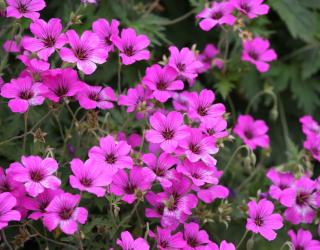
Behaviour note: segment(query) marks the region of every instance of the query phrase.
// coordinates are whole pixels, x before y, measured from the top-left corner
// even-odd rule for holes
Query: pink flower
[[[26,56],[25,55],[21,55],[17,57],[25,64],[26,68],[21,72],[20,77],[28,77],[26,76],[32,77],[33,81],[36,82],[42,82],[43,79],[42,78],[45,73],[47,73],[48,69],[50,68],[50,64],[47,62],[34,58],[30,59]]]
[[[77,230],[78,227],[77,222],[81,224],[85,224],[88,215],[88,211],[82,207],[78,207],[80,200],[80,195],[74,195],[67,193],[62,193],[62,194],[55,196],[46,209],[45,209],[47,213],[44,216],[43,222],[46,228],[50,231],[54,229],[59,226],[62,231],[67,234],[74,234]]]
[[[258,146],[262,148],[266,148],[269,147],[269,137],[267,133],[268,129],[268,127],[264,121],[262,120],[254,120],[252,116],[248,115],[240,115],[238,118],[237,123],[233,130],[233,132],[237,135],[243,140],[245,144],[253,150]]]
[[[233,25],[237,19],[232,15],[233,7],[229,2],[212,2],[212,6],[203,10],[196,16],[198,19],[202,19],[199,23],[200,28],[205,31],[209,31],[217,25],[224,25],[222,24]]]
[[[210,155],[218,153],[218,149],[215,144],[215,139],[212,137],[208,136],[204,136],[201,130],[197,128],[190,128],[187,130],[189,134],[186,138],[179,143],[179,147],[184,151],[184,153],[189,161],[193,163],[197,162],[197,161],[201,160],[205,163],[210,166],[215,166],[216,164],[216,160]]]
[[[222,116],[225,112],[226,110],[224,105],[220,103],[214,104],[213,103],[215,100],[215,96],[214,92],[210,90],[204,89],[199,94],[195,92],[190,93],[189,98],[189,108],[188,115],[191,120],[199,121],[203,121],[205,119],[210,118],[214,118]]]
[[[132,168],[133,164],[133,161],[129,154],[131,150],[131,146],[124,141],[118,141],[120,142],[115,141],[113,137],[109,135],[100,139],[99,147],[97,146],[92,147],[89,151],[89,158],[102,163],[106,169],[109,174],[115,174],[119,169],[128,168]]]
[[[305,149],[309,151],[314,159],[320,162],[320,134],[316,134],[318,135],[309,135],[303,145]]]
[[[236,250],[236,249],[233,243],[228,243],[224,240],[223,240],[220,245],[220,247],[218,247],[218,246],[214,244],[212,247],[213,247],[212,250]]]
[[[20,49],[20,44],[18,44],[16,40],[6,40],[3,45],[3,49],[7,52],[15,53],[19,53],[21,48]]]
[[[161,186],[168,187],[172,185],[171,181],[170,180],[173,176],[173,166],[179,161],[173,157],[169,154],[165,153],[163,153],[157,158],[154,154],[150,153],[142,155],[142,161],[153,171],[156,176],[156,179],[160,182]]]
[[[195,53],[188,48],[183,48],[179,51],[178,47],[172,46],[170,48],[169,46],[170,55],[168,65],[173,68],[177,71],[180,78],[184,80],[184,79],[188,80],[189,84],[192,85],[195,79],[198,75],[197,73],[200,68],[202,67],[202,63],[196,59]]]
[[[110,101],[116,101],[116,97],[114,92],[112,88],[110,87],[92,86],[88,85],[84,85],[77,95],[77,98],[81,107],[88,110],[98,108],[103,110],[110,109],[114,107],[113,103]]]
[[[60,55],[63,61],[71,63],[77,63],[77,68],[85,74],[89,75],[93,73],[97,68],[96,64],[102,64],[106,62],[108,55],[108,51],[104,48],[102,48],[100,42],[100,38],[94,33],[90,31],[86,31],[79,37],[75,30],[68,30],[66,33],[68,40],[71,49],[67,48],[62,48],[60,51]]]
[[[22,156],[21,163],[17,162],[10,164],[9,170],[13,177],[14,180],[18,182],[24,183],[27,192],[30,196],[35,197],[41,193],[45,191],[46,188],[55,190],[59,188],[61,183],[60,179],[52,174],[58,170],[58,165],[56,161],[52,158],[47,158],[43,159],[38,156]]]
[[[176,79],[178,75],[177,71],[169,66],[165,66],[163,69],[159,64],[155,64],[148,68],[147,68],[145,77],[142,79],[142,83],[146,85],[149,89],[153,91],[153,95],[155,99],[162,103],[166,102],[170,98],[172,97],[176,90],[182,90],[184,86],[182,81]]]
[[[154,143],[159,143],[161,147],[165,152],[170,153],[174,151],[177,147],[179,142],[180,141],[188,136],[188,132],[186,131],[186,127],[183,123],[183,117],[180,113],[173,111],[166,116],[160,112],[156,112],[155,114],[150,117],[150,123],[153,129],[148,130],[145,135],[148,141]]]
[[[20,221],[21,217],[21,215],[17,210],[13,210],[14,207],[16,206],[17,202],[16,198],[11,194],[7,192],[0,194],[0,229],[2,229],[6,227],[10,221]]]
[[[157,218],[161,219],[163,215],[165,207],[164,200],[166,199],[166,195],[163,193],[157,193],[157,194],[151,191],[147,193],[145,197],[148,202],[152,207],[153,208],[146,208],[145,213],[146,217],[149,218]]]
[[[191,179],[194,185],[199,186],[201,186],[207,183],[212,184],[216,184],[218,183],[218,179],[215,175],[215,169],[211,167],[207,166],[207,165],[200,161],[193,163],[188,160],[186,160],[183,162],[184,163],[177,166],[177,171],[183,174]]]
[[[67,40],[64,34],[61,34],[62,29],[61,20],[57,18],[51,18],[48,23],[41,19],[36,20],[30,24],[30,29],[32,33],[33,33],[35,37],[23,37],[22,44],[25,49],[32,52],[36,52],[40,59],[47,61],[49,57],[53,54],[55,50],[63,47],[67,42]]]
[[[153,182],[155,178],[155,176],[151,170],[147,168],[134,167],[130,170],[129,175],[123,170],[121,168],[113,177],[112,183],[110,186],[110,192],[118,196],[122,196],[122,200],[130,204],[131,204],[137,199],[137,195],[141,195],[142,192],[145,192],[150,189]]]
[[[222,117],[218,117],[214,118],[211,118],[203,119],[200,125],[200,128],[206,135],[211,136],[216,139],[223,138],[227,136],[228,136],[227,125],[227,121]]]
[[[78,189],[81,191],[86,191],[94,194],[98,197],[103,197],[106,192],[106,188],[112,181],[112,177],[107,171],[102,164],[95,161],[91,159],[89,159],[83,162],[79,159],[73,159],[70,163],[73,175],[70,175],[69,179],[70,185],[74,188]]]
[[[260,15],[264,15],[268,14],[269,10],[269,6],[265,4],[263,4],[261,3],[265,0],[230,0],[231,4],[238,10],[247,16],[251,19],[255,18]]]
[[[151,105],[149,101],[151,99],[152,93],[149,89],[144,88],[143,85],[139,84],[134,88],[129,88],[127,95],[121,95],[119,96],[118,105],[125,106],[127,106],[127,112],[131,113],[131,112],[135,111],[140,112],[144,114],[148,111]]]
[[[229,189],[221,185],[208,185],[210,186],[204,185],[205,188],[201,187],[202,188],[197,190],[197,195],[199,199],[208,204],[212,203],[213,202],[217,199],[224,199],[228,197],[229,195]]]
[[[274,205],[269,200],[263,199],[258,202],[254,201],[250,201],[248,204],[248,213],[249,217],[247,220],[246,229],[255,233],[259,233],[265,238],[270,241],[275,239],[277,234],[273,231],[282,228],[283,226],[282,218],[280,214],[273,214],[274,209]]]
[[[176,111],[188,111],[189,107],[189,98],[190,92],[186,91],[184,91],[180,93],[175,93],[173,97],[173,103],[172,101],[173,106]]]
[[[114,50],[114,45],[110,38],[113,36],[118,36],[119,30],[118,26],[120,25],[119,21],[114,19],[113,19],[110,24],[106,19],[101,18],[92,23],[92,28],[93,32],[100,38],[100,42],[103,47],[109,52]]]
[[[199,230],[199,225],[195,223],[192,222],[188,224],[184,224],[184,240],[185,240],[187,244],[188,245],[182,249],[187,250],[202,250],[207,249],[209,250],[209,248],[204,248],[209,246],[207,245],[211,242],[207,233],[205,230]]]
[[[132,64],[137,61],[146,60],[150,59],[150,53],[148,50],[144,49],[149,46],[150,42],[146,35],[137,35],[134,29],[130,28],[126,28],[128,29],[122,29],[120,38],[118,35],[113,35],[111,36],[111,40],[116,47],[117,47],[120,52],[119,56],[121,57],[121,60],[124,65],[128,65]]]
[[[263,73],[269,70],[269,66],[270,67],[268,63],[277,59],[277,55],[275,51],[273,49],[269,49],[270,45],[269,41],[258,37],[252,40],[248,40],[244,42],[243,47],[242,60],[254,64],[259,72]]]
[[[319,123],[314,120],[312,116],[307,115],[302,117],[301,116],[300,120],[299,120],[302,125],[302,129],[304,134],[308,137],[309,135],[313,135],[318,134],[320,135],[320,127]]]
[[[77,71],[70,68],[60,69],[54,69],[49,71],[43,75],[43,82],[48,90],[45,94],[47,98],[54,102],[59,102],[62,98],[75,96],[79,91],[83,90],[84,85],[85,84],[78,79]]]
[[[33,84],[31,77],[21,77],[17,79],[12,79],[10,83],[4,85],[1,90],[1,96],[6,98],[10,98],[8,105],[12,112],[24,113],[28,110],[29,106],[34,106],[41,105],[44,101],[45,97],[43,95],[48,89],[42,84],[37,82]]]
[[[199,54],[198,59],[202,64],[203,65],[201,69],[200,68],[200,73],[208,70],[214,65],[221,69],[223,67],[223,63],[221,60],[217,59],[215,59],[216,57],[220,52],[213,44],[207,44],[205,47],[205,48],[202,53]]]
[[[63,191],[59,189],[55,190],[46,189],[45,191],[40,194],[36,197],[33,198],[27,197],[23,199],[23,206],[27,209],[32,212],[28,217],[29,218],[33,220],[37,220],[42,217],[46,214],[46,210],[45,210],[50,203],[53,199],[56,196],[62,193],[63,193]]]
[[[19,19],[23,17],[28,18],[35,20],[39,18],[41,16],[38,12],[46,7],[46,4],[44,0],[6,0],[8,7],[6,8],[7,16],[8,17],[13,17]]]
[[[4,193],[6,192],[11,193],[14,197],[19,199],[20,197],[24,196],[25,192],[25,189],[23,184],[14,180],[12,174],[10,174],[10,170],[8,169],[6,169],[6,173],[4,172],[2,168],[0,168],[0,193]]]
[[[150,248],[148,244],[144,239],[140,237],[135,240],[133,238],[130,232],[126,231],[121,233],[121,239],[117,239],[117,245],[118,245],[124,250],[149,250]]]
[[[267,178],[271,180],[273,184],[273,185],[270,186],[269,191],[270,196],[274,199],[279,200],[279,202],[283,205],[287,206],[291,206],[292,204],[292,196],[295,196],[295,193],[291,188],[295,180],[294,181],[294,176],[289,172],[279,172],[272,168],[272,169],[269,170],[267,174]]]
[[[320,241],[312,239],[312,235],[310,231],[299,229],[297,233],[294,232],[294,230],[290,230],[288,233],[291,239],[291,241],[294,247],[293,249],[296,250],[316,250],[320,249]]]
[[[157,227],[157,232],[156,234],[151,231],[149,234],[149,235],[157,240],[157,246],[159,250],[172,250],[185,249],[186,245],[186,243],[183,239],[183,236],[181,232],[179,232],[175,234],[172,235],[170,229],[163,229],[159,227]]]
[[[312,223],[312,222],[316,215],[316,212],[320,205],[317,201],[317,196],[320,197],[317,193],[317,183],[306,176],[302,176],[300,179],[296,180],[294,184],[292,185],[291,190],[295,194],[286,197],[286,203],[282,204],[288,207],[284,214],[286,219],[293,224],[306,223]]]

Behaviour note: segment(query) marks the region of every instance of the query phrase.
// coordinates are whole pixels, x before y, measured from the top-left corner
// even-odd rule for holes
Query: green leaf
[[[278,13],[280,17],[285,23],[289,30],[291,34],[294,38],[299,38],[303,40],[308,42],[312,41],[316,30],[316,13],[303,6],[301,3],[303,1],[293,0],[272,0],[270,3],[272,8]]]
[[[302,78],[305,79],[309,78],[319,71],[320,69],[320,52],[318,48],[307,51],[305,54],[304,52],[303,56],[304,60],[302,64]]]
[[[224,99],[226,99],[229,94],[235,87],[233,83],[229,81],[225,80],[221,80],[223,81],[218,82],[214,87],[217,91],[223,98]]]

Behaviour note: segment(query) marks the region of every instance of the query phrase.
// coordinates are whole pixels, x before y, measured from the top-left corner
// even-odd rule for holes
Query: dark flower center
[[[162,215],[164,211],[165,205],[164,204],[160,204],[157,208],[156,206],[156,210],[158,214]]]
[[[34,170],[36,171],[30,171],[30,176],[31,180],[35,182],[39,182],[43,180],[44,176],[44,174],[40,171]]]
[[[125,193],[130,194],[134,194],[136,187],[130,183],[128,183],[125,187],[124,189]]]
[[[319,148],[315,147],[312,147],[314,148],[310,148],[312,149],[310,150],[313,155],[318,155],[320,152]]]
[[[112,45],[112,40],[111,42],[110,36],[106,36],[108,37],[105,37],[104,42],[105,40],[105,44],[109,46]]]
[[[207,108],[203,106],[199,106],[197,110],[197,113],[201,116],[205,116],[209,113],[208,112]]]
[[[196,144],[190,143],[189,146],[190,151],[191,151],[195,154],[200,154],[200,150],[201,152],[200,147],[200,146]]]
[[[134,50],[133,46],[127,46],[123,48],[123,51],[125,55],[129,56],[129,57],[134,55],[135,53],[134,54]]]
[[[162,136],[167,140],[171,140],[174,136],[174,131],[170,129],[166,128],[166,129],[162,131]]]
[[[179,63],[178,62],[177,67],[179,70],[180,71],[185,71],[186,67],[186,65],[182,63]]]
[[[117,159],[115,155],[113,154],[107,154],[105,157],[105,161],[109,164],[115,164],[115,163]]]
[[[162,80],[161,79],[158,83],[157,81],[157,89],[160,90],[166,90],[168,86],[167,82],[166,82]]]
[[[191,237],[187,238],[187,244],[192,247],[197,247],[199,245],[198,240],[194,237]]]
[[[48,200],[44,200],[40,202],[39,205],[39,210],[43,212],[45,212],[45,210],[49,204],[49,201]]]
[[[64,208],[60,211],[59,215],[62,220],[66,220],[70,219],[71,215],[72,217],[73,209],[71,208]]]
[[[17,8],[18,9],[20,13],[26,13],[28,10],[27,5],[20,2],[19,1]]]
[[[49,48],[49,47],[53,47],[55,44],[56,40],[55,38],[51,36],[47,36],[43,41],[44,45]]]
[[[213,135],[215,132],[216,131],[212,128],[208,129],[207,128],[207,132],[209,135]]]
[[[88,97],[90,97],[88,98],[94,101],[98,101],[96,102],[100,101],[100,97],[99,93],[91,92]]]
[[[255,224],[260,227],[261,226],[263,225],[263,219],[259,216],[258,215],[255,219]]]
[[[197,173],[192,173],[191,176],[196,179],[199,179],[201,176]]]
[[[66,87],[68,86],[60,85],[54,90],[54,92],[58,97],[62,97],[66,95],[68,93],[69,89]]]
[[[90,187],[92,183],[92,179],[85,177],[81,179],[80,182],[83,186],[88,187]]]
[[[302,246],[297,246],[293,249],[298,250],[304,250],[306,249]]]
[[[5,192],[9,192],[13,191],[10,186],[8,182],[6,180],[5,183],[4,181],[0,187],[0,193]]]
[[[169,245],[168,241],[164,240],[160,240],[160,241],[159,245],[163,248],[168,248],[169,246]]]
[[[221,11],[217,11],[217,12],[212,13],[211,18],[215,20],[218,20],[222,18],[223,17],[223,13]]]
[[[296,201],[297,205],[304,206],[304,205],[308,205],[308,201],[310,196],[310,194],[306,193],[299,193],[296,198]]]
[[[246,12],[247,13],[251,11],[251,7],[246,3],[241,3],[240,8]]]
[[[245,137],[248,139],[252,139],[254,137],[252,131],[247,130],[247,131],[244,132]]]
[[[254,51],[251,51],[248,53],[251,58],[256,61],[259,59],[259,54],[258,53]]]
[[[86,60],[88,56],[87,50],[86,50],[81,47],[79,47],[75,49],[75,53],[76,57],[80,60]]]
[[[33,92],[32,92],[28,90],[23,90],[25,91],[21,91],[19,94],[19,97],[24,100],[28,100],[30,99],[34,96]]]

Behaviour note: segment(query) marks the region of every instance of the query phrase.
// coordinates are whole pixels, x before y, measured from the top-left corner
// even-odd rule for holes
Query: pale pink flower
[[[8,5],[6,9],[6,13],[7,17],[13,17],[19,19],[23,17],[28,18],[29,18],[33,20],[39,19],[40,15],[38,12],[46,7],[46,4],[44,0],[6,0],[6,1]]]

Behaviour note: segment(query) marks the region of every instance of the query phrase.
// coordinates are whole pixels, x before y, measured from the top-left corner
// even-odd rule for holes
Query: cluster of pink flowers
[[[314,159],[320,162],[320,124],[311,117],[311,116],[308,115],[300,118],[300,122],[302,126],[302,130],[305,136],[306,136],[306,140],[304,142],[304,148],[309,151]]]
[[[226,25],[231,26],[236,24],[236,20],[240,19],[244,16],[250,19],[253,19],[259,16],[268,14],[269,10],[269,5],[263,4],[263,0],[230,0],[219,2],[213,1],[210,6],[201,11],[196,17],[200,20],[199,25],[202,30],[209,31],[215,27]],[[273,61],[277,59],[277,55],[274,50],[269,48],[270,46],[269,41],[260,37],[255,37],[254,39],[244,40],[243,43],[243,47],[242,60],[249,62],[255,66],[259,72],[263,73],[269,70],[269,62]]]

